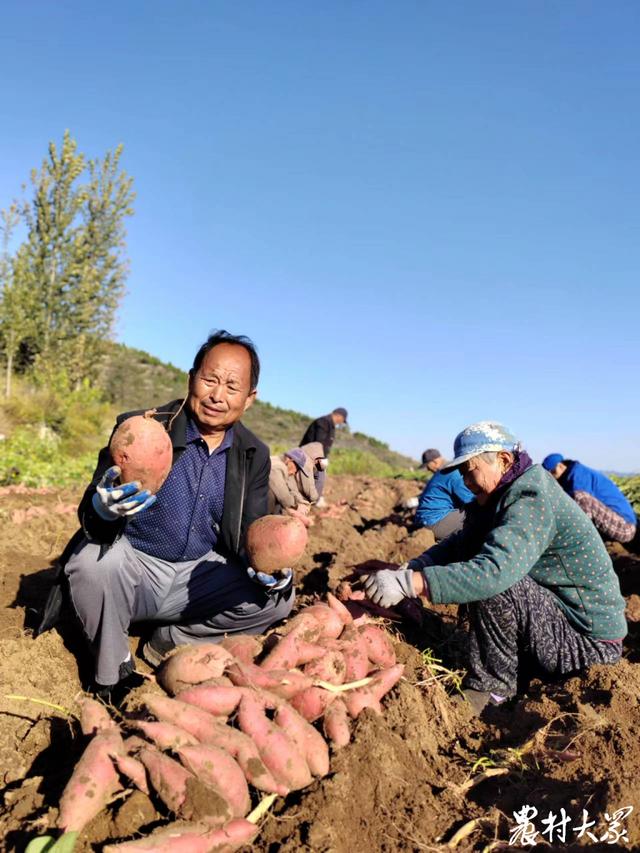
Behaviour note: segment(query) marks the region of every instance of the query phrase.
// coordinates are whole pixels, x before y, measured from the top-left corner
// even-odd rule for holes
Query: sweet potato
[[[298,693],[289,702],[307,721],[312,722],[322,717],[328,707],[335,699],[337,694],[331,692],[319,687],[310,687]]]
[[[318,602],[302,610],[299,615],[305,614],[312,617],[321,624],[321,636],[325,638],[338,638],[343,630],[344,624],[337,612],[330,607],[323,603]]]
[[[269,515],[256,519],[247,529],[245,545],[250,564],[257,572],[270,573],[285,568],[294,566],[301,558],[307,545],[308,537],[307,529],[304,523],[300,520],[287,515]]]
[[[228,667],[228,674],[232,682],[236,685],[246,687],[252,687],[266,689],[285,699],[289,699],[301,691],[312,686],[313,680],[298,670],[273,670],[267,671],[256,665],[237,662]]]
[[[241,688],[234,686],[224,686],[210,685],[207,681],[181,691],[176,696],[176,700],[196,706],[216,716],[226,717],[235,710],[241,698]]]
[[[365,641],[354,626],[350,626],[345,628],[339,642],[346,666],[345,682],[349,682],[359,680],[365,677],[369,670],[369,660]]]
[[[280,639],[276,646],[272,649],[260,665],[264,670],[287,669],[294,669],[297,665],[305,663],[324,655],[324,648],[317,643],[322,633],[322,626],[314,618],[297,624],[293,629]]]
[[[344,625],[348,625],[352,623],[353,619],[350,613],[343,603],[335,596],[329,592],[327,594],[327,601],[328,605],[339,617]]]
[[[84,697],[80,703],[80,723],[83,734],[88,735],[93,735],[99,732],[118,732],[118,727],[116,722],[112,719],[106,706],[102,703],[90,697]]]
[[[350,742],[351,736],[351,730],[348,712],[343,699],[339,697],[326,709],[323,720],[323,727],[325,734],[331,741],[336,750],[345,746]]]
[[[396,662],[396,654],[392,643],[386,632],[382,629],[374,625],[365,625],[358,628],[359,635],[364,639],[369,660],[378,667],[384,669],[394,666]]]
[[[200,683],[212,678],[223,676],[225,668],[233,659],[231,653],[218,644],[207,643],[181,647],[174,653],[163,661],[157,672],[158,683],[168,692],[174,695],[189,686]]]
[[[312,777],[305,758],[301,755],[292,741],[266,717],[259,699],[246,691],[239,705],[237,720],[240,727],[255,743],[265,765],[277,780],[292,790],[302,789],[311,783]]]
[[[220,645],[224,648],[236,659],[248,663],[253,663],[254,659],[259,655],[262,649],[262,642],[256,637],[252,635],[241,634],[225,636]]]
[[[148,771],[149,779],[154,789],[167,808],[176,813],[178,812],[185,801],[187,793],[187,780],[194,777],[181,764],[152,747],[148,747],[140,751],[140,760]]]
[[[171,723],[146,721],[141,720],[135,723],[136,727],[140,729],[160,750],[175,750],[182,746],[191,745],[199,743],[198,739],[192,734],[186,731],[180,727]]]
[[[279,702],[274,719],[275,724],[284,731],[297,748],[299,752],[306,761],[310,771],[314,776],[323,777],[329,773],[329,753],[326,741],[319,732],[296,711],[289,703]]]
[[[57,823],[58,827],[68,832],[82,830],[106,805],[121,786],[110,755],[124,754],[122,738],[117,733],[97,733],[87,746],[62,794]]]
[[[307,664],[304,668],[304,673],[314,680],[319,679],[337,685],[345,682],[347,668],[344,656],[340,651],[334,650],[330,650],[325,652],[324,656]]]
[[[104,847],[103,853],[136,853],[141,850],[147,853],[231,853],[250,843],[258,833],[258,826],[246,820],[241,819],[231,821],[221,828],[212,828],[203,823],[195,823],[175,822],[154,831],[151,835],[135,840]]]
[[[234,817],[243,817],[248,813],[251,804],[247,782],[244,774],[239,765],[226,750],[212,746],[200,745],[196,746],[188,746],[178,749],[178,753],[183,764],[191,773],[211,787],[222,793],[228,802]]]
[[[171,440],[165,428],[152,417],[140,416],[131,416],[121,423],[112,435],[109,446],[111,455],[115,463],[121,468],[120,482],[125,483],[136,481],[140,483],[142,488],[153,494],[157,493],[168,476],[172,464],[173,452]]]
[[[145,794],[149,794],[146,772],[143,764],[139,761],[129,755],[115,755],[113,759],[120,773],[134,783],[137,788]]]
[[[224,724],[220,719],[196,706],[164,696],[157,694],[144,694],[141,698],[146,706],[160,722],[172,723],[192,735],[200,742],[208,743],[211,735],[215,736],[216,728]]]
[[[376,713],[381,713],[380,699],[400,680],[404,671],[404,665],[398,664],[388,669],[382,670],[372,677],[371,683],[364,687],[349,691],[344,698],[344,702],[351,717],[357,718],[364,708],[370,708]]]

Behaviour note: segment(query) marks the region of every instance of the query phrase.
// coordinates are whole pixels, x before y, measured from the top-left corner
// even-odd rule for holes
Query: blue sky
[[[555,450],[599,468],[640,470],[638,358],[640,239],[640,5],[635,2],[348,2],[14,2],[3,3],[0,24],[0,207],[8,203],[46,152],[47,143],[69,128],[85,153],[95,157],[122,141],[125,169],[135,178],[136,213],[127,226],[131,272],[117,327],[117,338],[185,368],[208,331],[219,326],[254,337],[263,359],[262,399],[317,416],[340,404],[349,408],[351,428],[367,432],[416,457],[428,445],[449,453],[455,433],[476,419],[500,419],[518,433],[536,458]]]

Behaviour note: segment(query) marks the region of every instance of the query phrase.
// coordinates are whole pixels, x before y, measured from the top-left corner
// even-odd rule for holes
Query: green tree
[[[19,221],[19,206],[14,202],[9,208],[0,212],[2,236],[2,252],[0,256],[0,335],[5,361],[5,397],[11,396],[11,386],[15,360],[22,344],[32,333],[32,315],[31,294],[26,276],[24,250],[17,251],[15,258],[9,255],[9,246],[12,234]]]
[[[72,387],[78,387],[83,379],[97,377],[98,357],[105,340],[112,334],[116,310],[123,292],[126,273],[124,218],[132,214],[132,181],[120,167],[122,145],[101,160],[87,160],[77,149],[77,144],[66,130],[60,149],[52,142],[40,169],[32,171],[33,200],[22,207],[28,233],[24,249],[23,279],[33,288],[33,323],[37,373],[45,382],[53,374],[65,373]]]

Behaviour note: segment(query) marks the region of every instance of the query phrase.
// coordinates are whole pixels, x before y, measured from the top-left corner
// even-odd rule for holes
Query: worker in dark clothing
[[[320,442],[324,450],[324,456],[328,457],[335,438],[335,432],[336,426],[347,422],[347,418],[348,414],[346,408],[338,407],[329,414],[315,419],[309,426],[300,442],[300,446],[314,442]]]

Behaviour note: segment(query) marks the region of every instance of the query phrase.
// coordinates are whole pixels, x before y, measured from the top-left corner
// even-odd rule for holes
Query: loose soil
[[[278,802],[261,824],[261,832],[252,849],[262,851],[352,852],[505,849],[516,824],[512,813],[529,804],[537,809],[536,828],[541,832],[549,812],[570,817],[565,840],[555,831],[551,849],[640,850],[640,558],[617,546],[611,551],[628,605],[629,632],[623,661],[614,667],[594,666],[584,675],[553,684],[532,680],[521,698],[506,708],[491,708],[480,722],[456,696],[454,677],[428,667],[424,649],[453,669],[463,666],[464,618],[451,607],[424,614],[422,623],[391,623],[398,658],[406,664],[405,677],[386,699],[383,718],[366,711],[356,724],[353,742],[333,756],[330,776]],[[70,508],[78,502],[78,492],[0,490],[0,605],[3,609],[0,624],[0,851],[24,850],[29,839],[54,827],[59,797],[85,744],[72,714],[90,671],[90,661],[70,619],[35,639],[32,633],[55,572],[54,561],[77,525]],[[307,553],[297,572],[298,601],[304,604],[334,589],[353,566],[372,558],[400,562],[423,551],[433,542],[428,531],[410,532],[402,501],[420,491],[417,482],[334,476],[328,483],[329,512],[316,512]],[[116,801],[84,831],[75,849],[100,851],[107,840],[124,839],[144,833],[168,819],[154,802],[138,791]],[[614,810],[634,806],[622,826],[628,838],[604,837]],[[150,671],[137,655],[145,635],[131,636],[131,646],[141,673]],[[574,828],[581,823],[584,809],[595,823],[580,839]]]

